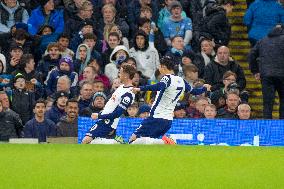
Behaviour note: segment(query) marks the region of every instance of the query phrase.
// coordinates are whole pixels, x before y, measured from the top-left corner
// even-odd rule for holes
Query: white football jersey
[[[186,85],[185,81],[181,77],[173,75],[165,75],[161,80],[160,82],[162,82],[166,84],[166,88],[160,91],[158,91],[150,112],[150,117],[166,119],[169,120],[173,120],[173,112],[175,108],[177,103],[181,96],[185,91],[186,89]]]
[[[124,87],[124,85],[122,85],[118,87],[106,104],[101,114],[102,115],[113,113],[116,108],[119,107],[123,108],[125,110],[134,102],[135,98],[135,94],[131,91],[132,87]],[[112,125],[110,126],[115,129],[116,129],[119,121],[119,118],[115,118],[114,120],[109,120],[110,122],[113,121]]]

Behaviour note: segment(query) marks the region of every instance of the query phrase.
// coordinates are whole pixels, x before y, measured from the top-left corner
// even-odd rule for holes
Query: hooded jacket
[[[268,36],[259,41],[251,50],[249,54],[249,59],[250,69],[253,74],[260,73],[261,76],[265,76],[284,77],[284,52],[283,54],[284,46],[284,26],[283,26],[279,28],[274,28],[268,35]]]

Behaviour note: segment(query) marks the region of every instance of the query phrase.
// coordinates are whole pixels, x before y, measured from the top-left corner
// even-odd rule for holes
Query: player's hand
[[[255,79],[258,81],[260,80],[260,73],[255,73],[257,74],[254,74]]]
[[[91,118],[94,119],[98,119],[98,113],[92,113]]]
[[[132,92],[135,94],[136,94],[141,91],[140,88],[132,88]]]
[[[208,84],[204,84],[203,87],[204,87],[208,90],[206,91],[211,91],[211,88],[212,86]]]
[[[82,141],[82,144],[88,144],[94,139],[91,137],[87,136],[86,135]]]

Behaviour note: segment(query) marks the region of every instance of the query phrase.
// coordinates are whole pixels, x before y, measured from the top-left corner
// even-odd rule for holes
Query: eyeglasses
[[[237,81],[234,79],[225,79],[223,80],[235,82]]]

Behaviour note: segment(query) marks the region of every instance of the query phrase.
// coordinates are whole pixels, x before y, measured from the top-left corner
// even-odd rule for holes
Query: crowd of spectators
[[[208,0],[202,1],[194,0],[78,0],[2,0],[0,6],[0,120],[0,140],[7,140],[12,137],[31,137],[39,138],[40,142],[46,142],[46,136],[77,136],[77,119],[79,115],[89,117],[94,113],[100,112],[116,88],[121,84],[118,77],[119,67],[124,64],[132,65],[137,71],[132,84],[136,86],[156,83],[162,77],[158,70],[159,60],[162,56],[170,56],[178,65],[177,74],[182,77],[193,87],[198,87],[206,83],[212,86],[211,91],[198,96],[185,94],[178,104],[174,112],[175,118],[206,118],[249,119],[251,111],[248,101],[248,94],[245,90],[246,82],[243,70],[233,58],[228,47],[231,31],[228,15],[232,10],[235,4],[233,0]],[[125,117],[135,117],[146,118],[149,114],[151,105],[155,99],[156,93],[147,92],[136,95],[136,102],[128,108]],[[245,22],[251,28],[250,37],[252,42],[266,35],[252,35],[259,22],[253,19],[254,7],[259,6],[253,3],[245,17]],[[274,5],[278,10],[277,14],[284,16],[282,7]],[[276,12],[272,12],[275,16],[274,22],[283,22],[276,19]],[[264,30],[269,30],[273,23]]]

